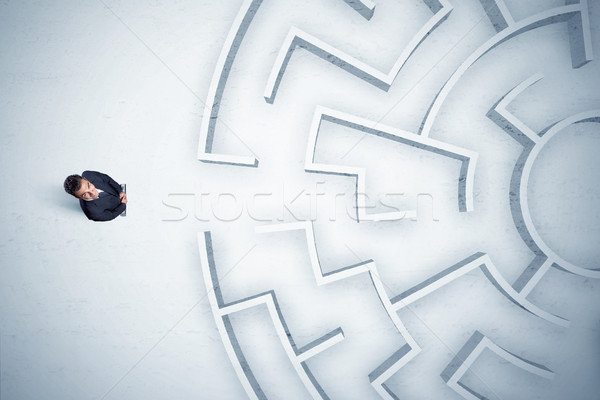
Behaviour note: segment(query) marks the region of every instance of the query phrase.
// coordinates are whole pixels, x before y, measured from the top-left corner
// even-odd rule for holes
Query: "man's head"
[[[98,197],[98,192],[93,184],[79,175],[70,175],[65,179],[64,184],[64,188],[66,192],[70,194],[79,199],[89,200],[90,199],[94,199]]]

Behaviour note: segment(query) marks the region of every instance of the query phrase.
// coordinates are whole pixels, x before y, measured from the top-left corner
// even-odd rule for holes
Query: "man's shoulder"
[[[81,175],[82,177],[87,179],[89,177],[98,177],[103,175],[103,173],[96,171],[88,170],[84,170]]]
[[[86,201],[82,199],[79,199],[79,203],[81,208],[84,213],[88,218],[89,219],[93,219],[93,215],[95,212],[96,206],[93,201]]]
[[[91,201],[80,200],[80,206],[82,210],[86,216],[89,220],[98,221],[105,221],[108,219],[104,217],[106,200],[98,199]]]

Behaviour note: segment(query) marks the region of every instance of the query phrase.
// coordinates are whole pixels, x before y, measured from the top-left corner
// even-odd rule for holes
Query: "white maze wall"
[[[220,339],[248,399],[259,399],[554,398],[596,398],[599,367],[598,315],[584,312],[585,301],[597,301],[599,271],[597,211],[577,202],[585,192],[598,199],[598,163],[584,166],[577,175],[569,174],[581,149],[599,150],[597,137],[600,114],[597,81],[591,69],[598,44],[593,42],[590,15],[591,0],[524,2],[481,0],[480,4],[445,0],[406,1],[282,2],[247,0],[241,6],[217,61],[206,100],[197,156],[203,162],[219,164],[223,170],[252,169],[262,189],[282,183],[307,189],[296,198],[311,197],[311,212],[285,210],[281,218],[256,218],[241,223],[272,251],[249,257],[227,271],[221,266],[233,264],[227,255],[244,242],[212,228],[198,235],[200,263]],[[552,192],[573,200],[557,210],[547,190],[566,180],[576,184]],[[342,210],[331,207],[330,195],[343,187]],[[566,142],[580,150],[560,151]]]

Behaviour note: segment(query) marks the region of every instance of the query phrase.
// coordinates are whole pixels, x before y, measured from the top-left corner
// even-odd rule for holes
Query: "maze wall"
[[[312,1],[307,2],[246,0],[238,11],[215,65],[199,135],[198,159],[216,165],[212,172],[239,170],[264,190],[282,183],[303,189],[276,219],[265,206],[262,219],[248,216],[226,224],[245,233],[227,233],[217,225],[197,235],[201,266],[218,334],[242,387],[249,399],[460,399],[597,399],[600,363],[598,232],[598,127],[600,112],[592,30],[600,21],[597,4],[590,0],[517,2],[508,0]],[[235,264],[231,254],[243,252],[248,243],[259,243],[259,249]],[[311,194],[310,212],[290,209]],[[230,185],[252,197],[253,183]]]

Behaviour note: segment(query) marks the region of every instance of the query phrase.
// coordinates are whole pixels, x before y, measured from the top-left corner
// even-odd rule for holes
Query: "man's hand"
[[[123,191],[119,196],[121,200],[121,203],[126,204],[127,204],[127,197],[125,193]]]

